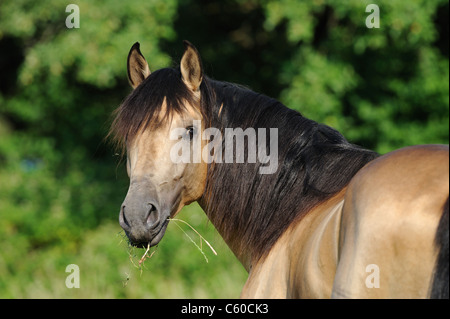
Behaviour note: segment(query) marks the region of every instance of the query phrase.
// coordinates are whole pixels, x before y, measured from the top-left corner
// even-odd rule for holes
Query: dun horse
[[[247,298],[448,298],[449,286],[449,147],[442,145],[430,145],[407,147],[382,156],[351,144],[336,130],[308,119],[277,101],[238,85],[212,80],[204,75],[200,57],[195,47],[186,41],[185,50],[179,68],[166,68],[151,73],[137,43],[132,46],[128,58],[128,78],[134,89],[116,111],[110,134],[127,153],[127,169],[130,180],[129,190],[120,209],[119,220],[131,243],[137,246],[157,245],[163,237],[169,221],[186,205],[197,200],[210,220],[250,275],[240,296]],[[269,174],[261,174],[260,169],[267,166],[267,162],[245,160],[223,161],[224,142],[215,138],[215,148],[207,148],[215,157],[215,161],[207,161],[197,152],[203,152],[208,143],[203,134],[209,127],[223,133],[227,128],[254,129],[276,129],[278,143],[271,144],[272,137],[263,139],[258,135],[256,142],[265,144],[266,151],[277,151],[278,166]],[[191,152],[190,156],[201,160],[173,161],[173,149],[180,148]],[[245,150],[251,146],[246,135]],[[175,139],[170,132],[180,132]]]

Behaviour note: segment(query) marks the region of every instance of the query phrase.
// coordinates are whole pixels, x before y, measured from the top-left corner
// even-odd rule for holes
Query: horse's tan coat
[[[449,159],[448,146],[417,146],[390,153],[370,163],[355,176],[348,188],[327,202],[312,211],[298,223],[292,226],[277,242],[266,258],[251,267],[248,280],[241,294],[243,298],[424,298],[428,296],[436,255],[433,242],[443,205],[449,193]],[[365,284],[372,272],[367,272],[366,267],[375,264],[379,270],[379,288]]]
[[[343,202],[344,191],[316,209],[286,231],[284,235],[279,239],[265,259],[252,267],[249,272],[249,277],[241,295],[242,298],[330,298],[337,261],[338,241],[338,234]]]
[[[443,207],[449,193],[449,147],[428,145],[405,148],[388,154],[370,163],[358,173],[352,181],[349,192],[346,196],[340,233],[340,259],[333,290],[333,298],[427,298],[436,258],[434,239]],[[380,288],[366,288],[365,280],[369,274],[364,269],[369,264],[376,264],[380,271]]]

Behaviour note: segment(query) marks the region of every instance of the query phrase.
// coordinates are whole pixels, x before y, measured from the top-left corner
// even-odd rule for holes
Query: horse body
[[[127,149],[127,171],[130,178],[130,187],[119,214],[119,221],[133,245],[146,247],[157,245],[164,235],[168,222],[186,205],[196,200],[230,248],[250,274],[241,294],[242,298],[399,298],[448,297],[448,240],[449,146],[435,145],[408,147],[382,156],[351,144],[336,130],[305,118],[277,101],[238,86],[205,78],[198,51],[187,41],[180,69],[164,69],[151,73],[138,45],[133,45],[128,58],[128,76],[134,90],[117,110],[111,132],[121,146]],[[206,143],[202,138],[206,128],[215,128],[215,132],[225,132],[230,128],[258,130],[258,137],[254,132],[252,139],[261,143],[259,128],[273,128],[282,140],[277,144],[263,138],[265,149],[277,147],[277,162],[282,164],[268,175],[258,174],[265,163],[206,161],[195,145],[205,147]],[[222,143],[214,138],[214,156],[220,158]],[[242,136],[241,147],[249,148],[249,136],[246,142]],[[190,152],[188,157],[177,157],[180,150]],[[258,147],[258,159],[265,157]]]
[[[436,259],[437,251],[434,247],[435,234],[449,190],[448,147],[436,145],[405,148],[385,155],[368,164],[353,178],[348,187],[330,200],[311,211],[298,223],[291,226],[276,243],[266,258],[251,269],[241,297],[247,298],[425,298],[429,296]],[[366,269],[371,265],[375,266],[380,277],[378,287],[367,283],[372,273]],[[423,188],[430,190],[433,196],[423,192]]]
[[[447,146],[435,145],[427,145],[404,148],[387,154],[375,160],[362,169],[352,180],[345,198],[340,235],[339,263],[333,290],[333,297],[372,298],[426,298],[430,293],[437,252],[435,244],[435,234],[449,194],[449,150]],[[365,284],[368,274],[365,268],[373,263],[379,270],[379,288],[368,288]]]

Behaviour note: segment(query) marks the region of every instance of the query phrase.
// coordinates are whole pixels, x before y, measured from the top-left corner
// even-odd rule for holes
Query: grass
[[[203,241],[206,243],[213,253],[217,256],[217,253],[212,246],[197,230],[184,220],[178,219],[169,218],[170,221],[179,222],[181,222],[187,225],[199,236],[200,240],[200,245],[197,245],[197,244],[188,233],[185,232],[177,223],[175,224],[189,239],[197,248],[202,254],[204,257],[207,263],[208,263],[208,259],[203,251],[203,244],[202,246]]]
[[[168,218],[168,220],[174,222],[175,224],[198,250],[203,256],[207,264],[209,261],[203,249],[203,242],[205,242],[212,252],[217,256],[217,253],[210,243],[191,225],[187,222],[181,219],[175,218]],[[150,252],[151,247],[149,242],[143,254],[140,258],[137,265],[133,259],[138,255],[134,251],[134,247],[128,242],[129,252],[129,258],[131,262],[134,266],[142,271],[144,266],[144,262],[148,259],[151,259],[156,252],[159,245],[156,245],[154,251]],[[194,240],[178,223],[182,223],[188,226],[192,230],[193,230],[200,240],[198,245]],[[122,230],[119,234],[124,238],[126,238],[126,236]]]
[[[209,261],[203,249],[203,242],[205,242],[212,252],[217,256],[217,253],[210,243],[191,225],[187,222],[181,219],[173,218],[168,218],[168,220],[172,221],[194,245],[203,256],[207,264]],[[151,247],[149,242],[144,253],[140,258],[137,265],[132,258],[136,256],[136,254],[132,253],[134,247],[129,244],[129,258],[132,264],[142,272],[144,267],[144,263],[147,259],[151,259],[156,252],[159,245],[156,245],[154,251],[150,252]],[[190,227],[200,239],[200,243],[198,245],[193,238],[178,224],[182,223]]]

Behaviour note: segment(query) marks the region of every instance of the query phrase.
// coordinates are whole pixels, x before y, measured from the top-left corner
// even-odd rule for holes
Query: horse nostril
[[[132,228],[131,227],[128,221],[125,216],[125,206],[126,205],[122,206],[119,216],[119,222],[121,226],[124,230],[128,231]]]
[[[147,225],[149,228],[153,228],[154,226],[158,225],[159,221],[159,215],[157,210],[155,206],[149,203],[148,202],[149,209],[146,220]]]

